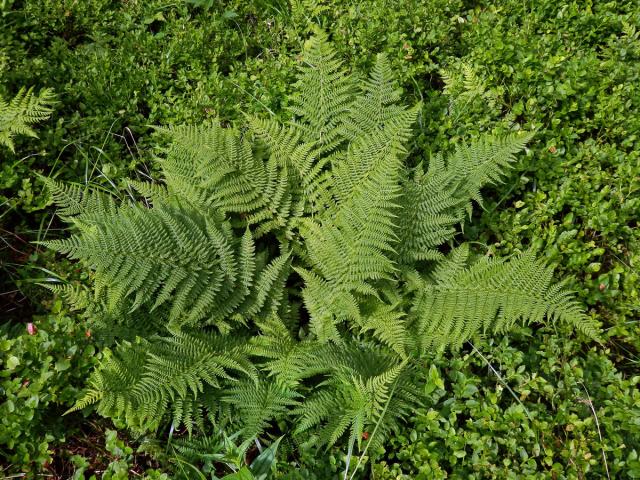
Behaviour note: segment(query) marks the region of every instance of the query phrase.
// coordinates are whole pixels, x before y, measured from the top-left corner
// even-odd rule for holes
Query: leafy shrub
[[[310,17],[332,31],[340,54],[357,69],[370,69],[371,51],[385,51],[403,86],[415,100],[432,95],[422,84],[434,77],[439,56],[456,52],[459,24],[456,19],[463,2],[405,0],[392,6],[388,0],[379,0],[365,13],[361,7],[324,2],[227,2],[223,6],[217,2],[210,9],[192,8],[185,2],[141,1],[115,2],[92,0],[85,2],[49,0],[26,0],[17,2],[4,2],[0,7],[0,33],[7,57],[7,87],[10,92],[25,84],[56,88],[60,102],[56,110],[57,121],[46,124],[39,141],[28,144],[37,155],[13,163],[12,171],[4,171],[0,201],[27,212],[42,210],[46,205],[39,192],[35,170],[64,180],[97,182],[109,187],[129,176],[143,178],[149,167],[144,164],[145,151],[156,142],[148,125],[190,123],[218,117],[236,121],[242,118],[242,112],[257,113],[267,108],[280,114],[287,111],[280,108],[290,92],[296,64],[291,52],[298,52],[309,31]],[[430,119],[441,109],[436,103],[426,102]]]
[[[510,345],[506,338],[478,346],[484,353],[471,349],[456,359],[435,358],[429,367],[423,370],[421,385],[426,398],[425,405],[412,415],[411,426],[390,441],[384,462],[375,466],[375,478],[389,479],[474,478],[607,478],[607,469],[611,478],[637,478],[640,474],[640,440],[638,376],[627,378],[615,369],[606,351],[600,352],[593,348],[576,357],[577,344],[565,337],[544,334],[540,343],[521,350]],[[533,337],[529,329],[513,336],[518,345],[524,345]],[[500,375],[479,375],[489,365]]]
[[[49,443],[63,441],[69,432],[69,425],[61,419],[61,413],[73,403],[95,362],[96,351],[92,341],[86,335],[86,330],[77,325],[76,320],[61,311],[61,300],[57,300],[51,309],[61,313],[35,317],[30,324],[9,325],[4,323],[0,329],[0,451],[10,471],[15,470],[28,472],[51,461],[52,452],[49,448]]]
[[[113,457],[99,477],[103,480],[128,480],[130,477],[130,473],[135,466],[134,450],[122,440],[118,438],[116,430],[106,430],[105,435],[105,451]],[[75,469],[71,480],[96,480],[98,477],[94,474],[89,475],[88,471],[90,470],[92,461],[95,462],[95,458],[88,459],[80,455],[75,455],[70,459]],[[154,469],[147,469],[142,475],[137,472],[139,477],[143,480],[168,480],[168,475]]]
[[[417,358],[426,351],[459,345],[480,332],[489,335],[511,329],[518,322],[560,321],[592,336],[596,328],[561,285],[552,285],[552,271],[527,252],[508,261],[471,256],[467,245],[454,248],[446,256],[438,247],[454,238],[457,226],[480,199],[479,188],[498,181],[531,136],[514,134],[499,140],[489,135],[470,145],[460,145],[450,156],[437,155],[411,169],[403,164],[417,109],[399,106],[399,93],[386,57],[379,56],[368,80],[359,84],[345,72],[322,33],[310,40],[303,55],[296,92],[289,101],[293,121],[285,123],[249,116],[247,133],[214,125],[165,129],[173,141],[161,166],[166,184],[131,182],[145,202],[120,201],[100,191],[47,181],[62,214],[78,231],[72,238],[45,242],[47,246],[81,261],[94,272],[95,293],[71,286],[52,287],[89,312],[97,330],[122,340],[92,376],[87,392],[76,408],[97,402],[100,414],[125,419],[128,426],[141,431],[155,430],[170,417],[173,426],[204,429],[203,410],[240,434],[247,442],[268,432],[274,421],[294,421],[296,434],[320,445],[332,445],[347,436],[350,450],[372,451],[420,401],[412,381]]]

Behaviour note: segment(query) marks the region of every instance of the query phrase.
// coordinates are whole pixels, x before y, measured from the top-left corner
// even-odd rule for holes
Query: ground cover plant
[[[61,417],[101,353],[104,340],[92,334],[83,317],[52,301],[37,284],[57,275],[74,284],[90,285],[90,279],[74,265],[29,242],[64,236],[37,173],[126,196],[133,192],[125,178],[162,178],[151,158],[156,146],[166,140],[149,125],[191,124],[218,117],[242,131],[247,121],[241,112],[262,116],[270,110],[280,122],[290,118],[287,100],[291,94],[300,50],[313,22],[323,26],[352,73],[365,77],[377,52],[385,52],[402,89],[402,104],[421,104],[408,148],[410,165],[441,150],[446,154],[490,131],[498,137],[512,131],[514,122],[535,134],[502,183],[485,190],[484,201],[452,245],[467,239],[474,254],[505,257],[532,248],[553,264],[603,327],[601,344],[594,343],[562,326],[516,328],[510,335],[479,339],[444,357],[427,355],[414,377],[423,401],[381,456],[373,477],[548,478],[637,477],[638,435],[637,361],[637,209],[638,5],[632,1],[586,2],[529,2],[373,1],[364,7],[352,2],[140,2],[20,0],[0,2],[0,64],[4,65],[0,94],[7,101],[26,88],[56,90],[53,118],[35,127],[40,139],[14,136],[15,152],[0,150],[0,313],[9,350],[2,352],[3,376],[11,385],[0,393],[0,403],[11,425],[12,448],[0,444],[3,472],[35,474],[44,464],[46,472],[66,479],[76,467],[85,476],[106,469],[104,458],[136,466],[131,476],[156,466],[139,455],[104,453],[106,430],[115,428],[87,410]],[[283,439],[278,452],[278,472],[287,478],[342,478],[348,451],[333,448],[320,456]],[[175,467],[170,431],[159,432],[154,456],[166,459],[167,473]],[[35,403],[22,383],[48,370]],[[219,436],[212,451],[231,450],[221,457],[238,466],[231,442]],[[25,420],[33,413],[34,418],[58,418],[56,430],[44,428],[42,422]],[[93,345],[95,356],[68,353],[74,343],[78,353]],[[72,367],[58,372],[53,365],[68,362]],[[119,438],[127,438],[124,424],[118,423]],[[52,401],[47,392],[66,392]],[[431,421],[435,410],[445,421]],[[29,322],[39,333],[30,335]]]

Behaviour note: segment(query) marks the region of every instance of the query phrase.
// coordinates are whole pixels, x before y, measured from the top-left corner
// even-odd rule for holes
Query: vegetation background
[[[169,453],[154,460],[128,439],[122,425],[112,425],[88,412],[60,416],[74,402],[91,368],[100,360],[100,345],[60,299],[52,298],[36,284],[49,277],[84,280],[74,265],[37,248],[31,241],[61,237],[64,233],[36,174],[118,190],[126,177],[155,178],[150,159],[161,140],[150,126],[195,123],[217,116],[233,124],[246,112],[281,111],[295,74],[297,55],[315,23],[322,26],[354,72],[367,72],[377,52],[387,53],[401,82],[407,104],[423,101],[414,151],[437,151],[482,132],[505,132],[512,121],[538,133],[507,182],[492,191],[464,234],[483,253],[509,255],[532,245],[565,275],[605,332],[602,344],[588,343],[559,328],[523,328],[510,337],[489,339],[452,355],[426,359],[421,385],[427,402],[367,473],[374,478],[640,478],[640,334],[638,289],[640,180],[640,7],[636,1],[422,0],[321,1],[109,0],[0,0],[0,97],[10,99],[23,87],[53,88],[57,99],[51,119],[37,127],[39,138],[15,138],[15,153],[3,147],[0,155],[0,475],[123,478],[144,473],[153,478],[181,475]],[[345,451],[288,455],[283,449],[277,474],[283,478],[338,478],[346,460]]]

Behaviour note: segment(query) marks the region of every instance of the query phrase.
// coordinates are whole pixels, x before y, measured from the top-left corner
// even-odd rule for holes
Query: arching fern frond
[[[265,430],[273,421],[284,418],[288,411],[299,404],[300,395],[296,391],[266,379],[262,379],[257,382],[243,382],[229,389],[224,399],[237,410],[242,426],[242,438],[250,441]]]
[[[414,109],[405,113],[402,123],[388,127],[374,135],[359,140],[351,146],[344,162],[337,165],[334,170],[334,195],[337,200],[336,208],[327,210],[318,220],[310,220],[305,223],[302,232],[310,262],[329,282],[343,289],[366,289],[365,282],[389,277],[395,268],[392,258],[397,239],[395,219],[398,212],[398,201],[401,194],[399,183],[402,156],[404,152],[403,141],[408,134],[416,113]]]
[[[405,313],[396,305],[391,305],[378,301],[372,301],[373,307],[364,312],[361,318],[360,327],[362,333],[371,333],[375,339],[384,344],[394,351],[402,358],[407,358],[407,353],[410,349],[410,345],[413,343],[408,332],[405,320]]]
[[[267,319],[256,324],[260,329],[260,334],[252,338],[250,349],[252,354],[262,359],[263,368],[269,375],[268,379],[289,388],[295,388],[299,383],[308,365],[308,355],[312,354],[316,347],[315,341],[300,342],[277,315],[273,315]]]
[[[82,312],[82,316],[86,321],[87,334],[103,344],[110,345],[122,340],[134,341],[136,337],[147,338],[162,330],[167,322],[167,312],[163,309],[156,310],[153,315],[139,310],[132,312],[130,302],[123,303],[120,310],[111,310],[106,306],[104,298],[95,296],[92,290],[81,284],[59,283],[55,284],[40,284],[45,288],[62,297],[72,309]]]
[[[343,121],[343,129],[342,133],[347,139],[351,140],[384,131],[387,126],[401,120],[407,108],[400,104],[401,92],[396,78],[392,71],[388,58],[383,54],[379,54],[368,79],[364,83],[361,91],[355,99]]]
[[[152,204],[156,202],[164,203],[168,203],[171,197],[166,185],[159,183],[146,182],[134,180],[129,180],[128,185],[134,190],[147,200],[149,200]]]
[[[109,222],[118,213],[116,199],[108,193],[100,190],[96,187],[88,185],[64,183],[46,177],[40,176],[40,178],[45,185],[58,209],[57,210],[58,215],[65,220],[73,223],[82,230],[83,226],[87,228],[101,222]]]
[[[90,386],[84,397],[77,402],[73,409],[80,409],[99,400],[99,412],[104,415],[124,418],[129,425],[141,431],[155,430],[164,416],[170,414],[177,428],[183,423],[190,431],[194,425],[194,419],[201,416],[199,398],[210,387],[220,387],[235,378],[245,377],[257,380],[255,368],[246,355],[243,343],[219,335],[191,332],[174,332],[170,337],[153,337],[148,341],[140,339],[134,343],[125,342],[106,355],[101,369],[95,371],[89,381]]]
[[[486,136],[468,145],[458,145],[453,153],[445,159],[440,153],[430,160],[426,173],[420,163],[403,182],[402,208],[398,222],[400,226],[400,239],[398,249],[402,261],[409,264],[421,260],[433,260],[442,257],[436,248],[453,238],[456,232],[456,226],[464,221],[465,216],[470,215],[473,201],[481,205],[482,199],[479,191],[483,186],[500,182],[506,170],[515,160],[515,154],[521,151],[531,138],[532,134],[514,134],[504,138]]]
[[[119,208],[117,221],[101,224],[68,239],[43,242],[50,248],[85,262],[95,270],[95,283],[97,294],[105,292],[109,309],[118,309],[127,297],[132,299],[131,311],[145,304],[152,310],[168,302],[170,306],[169,317],[170,322],[192,324],[206,317],[213,317],[214,321],[234,310],[247,297],[255,274],[250,257],[252,253],[252,240],[248,230],[242,242],[234,240],[228,225],[217,218],[190,208],[170,205],[159,205],[151,209],[133,206]]]
[[[283,169],[283,174],[289,179],[290,187],[294,197],[292,215],[298,217],[305,213],[320,211],[322,207],[331,203],[327,183],[323,180],[327,174],[326,169],[331,157],[321,155],[321,151],[317,148],[315,142],[308,142],[303,140],[303,136],[299,129],[291,125],[283,125],[273,119],[261,119],[254,117],[248,117],[248,124],[257,139],[263,143],[270,155],[270,159]]]
[[[438,272],[438,279],[434,284],[426,281],[418,291],[412,313],[415,319],[415,331],[423,350],[438,347],[459,345],[477,333],[500,333],[510,330],[518,321],[543,323],[546,319],[567,323],[586,335],[595,336],[596,326],[583,312],[572,296],[562,285],[552,283],[553,270],[528,251],[507,261],[483,257],[467,268],[461,269],[458,261],[451,262],[448,269]]]
[[[341,124],[353,101],[355,90],[355,84],[352,77],[346,74],[341,61],[336,59],[336,52],[328,41],[327,35],[320,31],[305,43],[297,86],[297,92],[291,99],[290,111],[296,116],[295,124],[304,134],[305,140],[316,144],[321,153],[325,154],[330,152],[342,143]]]
[[[345,357],[343,361],[332,365],[328,379],[293,412],[298,416],[296,431],[299,435],[306,433],[311,429],[317,431],[317,444],[322,445],[333,445],[345,434],[351,441],[360,447],[365,432],[370,433],[374,430],[376,423],[382,425],[375,440],[376,445],[381,444],[388,433],[399,426],[398,421],[417,405],[417,393],[411,385],[411,368],[404,362],[398,362],[396,358],[373,350],[360,350],[359,355],[363,357],[361,363]],[[358,355],[353,346],[346,350]],[[389,402],[395,402],[389,409]]]
[[[186,126],[159,129],[170,136],[172,143],[164,158],[160,162],[169,191],[200,208],[210,208],[223,214],[233,215],[234,222],[243,225],[260,225],[254,236],[259,237],[274,229],[286,227],[296,208],[288,177],[276,161],[266,161],[253,153],[250,143],[232,128],[224,128],[218,122],[200,127]]]

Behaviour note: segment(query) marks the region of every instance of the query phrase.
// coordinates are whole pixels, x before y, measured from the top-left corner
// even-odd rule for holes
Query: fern
[[[218,430],[213,435],[209,435],[190,438],[181,438],[174,440],[171,444],[174,455],[178,461],[192,464],[203,463],[211,469],[215,468],[212,463],[240,464],[243,452],[242,447],[235,444],[238,433],[228,437],[223,430]],[[161,452],[166,449],[158,445],[157,447]]]
[[[359,81],[345,70],[322,32],[307,42],[291,107],[291,122],[248,116],[246,130],[223,127],[222,123],[161,129],[172,142],[159,156],[162,184],[131,182],[131,202],[81,185],[65,185],[45,180],[62,217],[73,225],[72,237],[44,244],[81,262],[92,272],[93,291],[67,286],[51,286],[88,315],[99,332],[111,332],[112,347],[89,381],[87,392],[75,408],[95,403],[102,414],[125,419],[135,430],[154,430],[168,424],[203,434],[209,420],[235,431],[243,445],[283,428],[297,439],[326,446],[341,442],[372,453],[421,401],[412,379],[424,351],[457,346],[474,335],[500,335],[522,322],[564,322],[590,337],[597,334],[593,321],[584,314],[569,292],[552,280],[552,270],[528,251],[512,259],[475,258],[465,245],[454,248],[455,235],[475,204],[481,204],[480,188],[501,181],[532,135],[488,136],[458,146],[448,155],[438,154],[410,169],[406,160],[419,106],[406,108],[386,57],[378,56],[368,80]]]
[[[225,320],[237,309],[242,306],[255,314],[265,302],[263,290],[273,284],[279,272],[285,268],[285,260],[275,260],[275,267],[269,266],[261,274],[255,296],[249,306],[240,304],[250,297],[250,288],[256,274],[253,256],[253,242],[249,230],[239,241],[233,237],[229,225],[218,218],[169,204],[162,204],[150,210],[137,206],[121,207],[114,217],[119,221],[94,225],[78,236],[69,239],[44,242],[46,246],[75,258],[81,258],[94,266],[96,293],[105,292],[108,308],[116,309],[128,298],[133,299],[132,311],[144,304],[150,305],[150,312],[170,301],[169,321],[175,324],[191,324],[204,319],[206,324],[215,324],[222,328],[226,326]]]
[[[430,161],[426,173],[421,163],[403,180],[403,207],[400,214],[401,237],[398,250],[402,261],[410,264],[419,260],[434,260],[442,257],[437,247],[453,238],[456,232],[456,226],[464,221],[465,217],[471,214],[472,201],[482,204],[480,188],[488,184],[495,184],[500,182],[506,170],[515,160],[515,154],[522,150],[531,138],[531,134],[514,134],[505,138],[496,139],[491,136],[485,136],[468,145],[459,145],[452,154],[445,159],[441,153],[437,155]]]
[[[54,202],[58,207],[57,212],[60,217],[82,229],[83,226],[88,228],[102,221],[107,221],[117,215],[117,204],[113,196],[88,185],[74,184],[64,184],[47,177],[39,176],[49,191]]]
[[[419,403],[417,390],[411,384],[411,366],[406,362],[397,360],[396,356],[370,345],[358,345],[348,344],[339,349],[333,348],[321,350],[325,357],[311,363],[310,373],[317,374],[320,370],[328,374],[328,379],[295,411],[299,416],[296,430],[298,434],[306,433],[313,428],[317,428],[318,443],[328,445],[335,444],[347,431],[351,442],[360,445],[365,433],[370,433],[378,422],[382,425],[383,434],[375,440],[379,444],[386,433],[398,426],[398,420]],[[389,410],[387,402],[393,402],[393,407]]]
[[[72,309],[83,312],[86,319],[87,334],[105,345],[110,346],[120,340],[134,341],[139,336],[144,338],[156,334],[167,322],[167,311],[157,311],[155,315],[149,315],[141,311],[130,312],[131,305],[129,301],[125,303],[117,310],[109,309],[105,303],[104,299],[99,297],[96,299],[92,291],[83,285],[63,284],[41,284],[46,288],[65,299]]]
[[[260,434],[275,420],[279,420],[285,417],[291,407],[296,406],[299,402],[300,394],[293,390],[278,384],[264,380],[259,382],[244,382],[237,386],[229,388],[224,400],[236,407],[240,421],[243,438],[250,440]]]
[[[328,153],[342,143],[343,139],[341,134],[343,118],[348,114],[356,89],[356,85],[353,78],[347,74],[340,61],[336,59],[336,53],[328,42],[326,34],[320,30],[316,35],[307,41],[301,60],[299,79],[297,84],[298,90],[292,97],[290,110],[297,117],[293,124],[302,131],[306,140],[317,144],[322,153]]]
[[[460,248],[463,252],[456,261],[438,271],[437,280],[433,283],[426,281],[418,288],[413,313],[415,320],[415,330],[421,340],[422,348],[427,349],[440,346],[458,345],[477,333],[500,333],[510,330],[520,319],[529,322],[542,322],[547,318],[568,323],[586,335],[594,336],[596,332],[588,317],[582,313],[580,307],[563,288],[561,284],[552,284],[552,269],[536,259],[531,251],[525,253],[508,261],[483,257],[468,266],[464,265],[468,252],[465,246]]]
[[[113,352],[107,351],[102,368],[92,376],[88,390],[72,410],[83,408],[99,400],[98,412],[110,416],[123,416],[132,428],[145,429],[158,424],[164,414],[171,412],[174,425],[179,426],[184,423],[190,431],[196,422],[193,418],[199,418],[202,425],[202,402],[196,402],[200,398],[205,398],[210,387],[219,387],[222,380],[230,380],[235,375],[256,379],[255,368],[246,355],[246,348],[240,343],[231,339],[210,334],[183,332],[175,332],[171,337],[153,337],[148,341],[139,339],[134,343],[124,342]]]
[[[445,84],[443,92],[451,97],[450,109],[454,110],[462,107],[466,107],[480,99],[484,101],[490,109],[495,110],[499,108],[500,96],[496,91],[489,89],[485,78],[474,69],[472,65],[461,61],[458,65],[454,65],[455,69],[442,69],[441,74]]]
[[[6,101],[0,98],[0,145],[3,145],[13,151],[15,146],[13,140],[16,135],[21,135],[33,137],[37,136],[31,125],[48,119],[53,111],[52,106],[54,102],[54,97],[53,90],[49,89],[43,89],[37,95],[32,87],[28,89],[23,87],[10,101]]]

